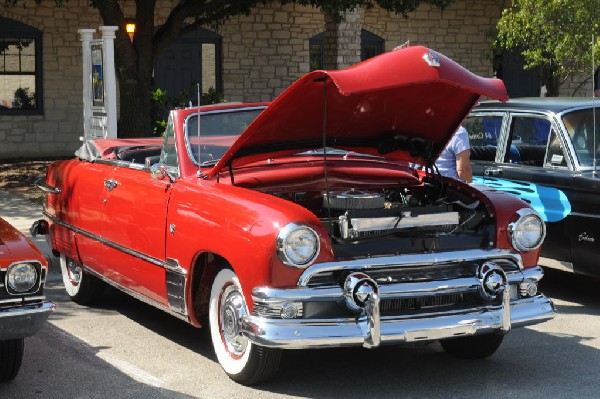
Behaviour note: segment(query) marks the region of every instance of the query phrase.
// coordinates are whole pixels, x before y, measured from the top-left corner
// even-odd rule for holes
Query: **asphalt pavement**
[[[320,350],[286,351],[279,373],[274,380],[256,387],[244,387],[228,379],[216,361],[208,334],[115,290],[110,290],[98,307],[85,307],[73,304],[63,290],[57,259],[53,257],[45,293],[58,307],[39,333],[25,340],[25,353],[20,373],[14,381],[0,385],[0,398],[225,398],[379,398],[597,398],[600,381],[600,310],[599,281],[549,270],[541,283],[541,290],[553,299],[558,309],[556,318],[544,323],[511,331],[496,354],[483,361],[469,361],[456,359],[446,354],[437,342],[382,347],[375,350],[352,348]],[[41,207],[23,198],[0,190],[0,216],[28,235],[29,226],[41,216]],[[43,236],[33,240],[48,255],[49,249]]]

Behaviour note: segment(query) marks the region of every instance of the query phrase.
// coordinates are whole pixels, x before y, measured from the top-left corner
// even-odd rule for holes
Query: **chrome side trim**
[[[329,262],[314,264],[306,269],[299,278],[297,286],[306,286],[312,277],[319,273],[346,270],[360,270],[367,273],[369,269],[377,269],[393,267],[412,267],[424,264],[432,265],[474,261],[482,261],[503,258],[508,259],[517,264],[520,270],[523,270],[523,264],[522,259],[519,253],[513,251],[500,249],[473,249],[475,250],[442,252],[431,254],[411,254],[373,258],[344,261]]]
[[[542,266],[560,270],[572,273],[574,272],[574,267],[573,263],[569,262],[562,261],[550,258],[541,257],[539,259],[539,264]]]
[[[176,312],[184,315],[188,315],[187,304],[185,298],[187,279],[186,280],[187,271],[181,268],[177,260],[176,259],[168,258],[166,262],[167,266],[166,275],[166,281],[167,297],[168,303],[171,309]]]
[[[46,193],[53,194],[58,194],[61,192],[61,188],[55,187],[48,185],[43,178],[41,179],[36,180],[34,184],[41,190]]]
[[[163,304],[129,289],[109,279],[105,276],[99,273],[88,266],[82,265],[85,271],[98,278],[108,284],[133,297],[136,299],[149,305],[164,311],[171,315],[189,323],[190,321],[188,316],[177,312],[170,308],[166,308]]]
[[[118,289],[150,305],[166,311],[175,316],[189,322],[187,303],[185,296],[187,280],[187,271],[180,266],[178,260],[171,258],[167,258],[165,262],[142,253],[128,248],[76,227],[61,221],[44,211],[44,216],[50,219],[54,223],[87,237],[96,240],[101,243],[112,248],[162,268],[166,269],[166,277],[165,281],[167,292],[167,298],[170,308],[166,308],[161,304],[124,287],[121,286],[85,265],[84,268],[92,274]]]
[[[123,246],[121,245],[105,239],[97,235],[84,230],[62,221],[44,211],[43,214],[54,223],[84,236],[98,241],[107,246],[143,260],[147,262],[166,269],[170,269],[173,265],[168,265],[168,263],[161,260]]]
[[[183,269],[180,265],[178,260],[173,258],[167,258],[165,264],[165,268],[170,271],[183,275],[187,275],[187,270]]]
[[[596,214],[591,213],[577,212],[571,212],[569,216],[575,216],[587,218],[591,218],[600,219],[600,214],[594,213]]]
[[[0,300],[0,305],[5,304],[18,304],[22,303],[22,298],[11,298],[7,299],[4,299]]]

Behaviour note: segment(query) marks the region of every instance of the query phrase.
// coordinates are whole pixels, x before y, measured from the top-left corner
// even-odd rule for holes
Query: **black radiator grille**
[[[400,312],[424,310],[436,310],[441,308],[452,307],[463,304],[467,304],[468,300],[464,294],[457,293],[459,294],[453,294],[429,296],[405,298],[387,299],[380,301],[380,311],[382,315],[392,315],[397,314]]]

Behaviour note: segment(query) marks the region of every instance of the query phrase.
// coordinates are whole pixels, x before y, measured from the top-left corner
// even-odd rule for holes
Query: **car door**
[[[568,234],[568,222],[565,218],[571,213],[570,195],[573,176],[573,166],[569,157],[563,134],[551,118],[541,114],[511,112],[504,115],[505,129],[501,135],[495,160],[487,165],[474,159],[474,175],[480,176],[479,182],[516,195],[533,206],[544,218],[547,223],[547,235],[541,256],[565,262],[571,262],[572,258]]]
[[[167,208],[171,189],[170,180],[157,180],[152,178],[148,169],[136,164],[130,164],[135,167],[116,167],[105,178],[106,194],[104,207],[105,211],[105,243],[108,249],[103,274],[118,285],[166,305],[165,260],[165,243]]]
[[[104,163],[98,163],[70,161],[62,161],[55,170],[59,171],[48,176],[47,183],[58,190],[46,196],[48,214],[55,222],[52,236],[53,248],[71,258],[76,259],[80,258],[85,265],[100,266],[104,255],[104,246],[97,238],[103,236],[105,232],[103,201],[106,189],[104,185],[105,176],[109,173],[112,167]]]

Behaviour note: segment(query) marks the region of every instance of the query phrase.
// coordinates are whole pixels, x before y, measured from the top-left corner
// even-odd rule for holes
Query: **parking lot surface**
[[[496,354],[484,361],[459,360],[447,355],[438,343],[381,347],[375,350],[357,348],[293,351],[286,352],[278,375],[273,381],[251,388],[239,385],[228,379],[216,361],[208,334],[111,288],[96,307],[84,307],[71,303],[64,291],[56,258],[46,286],[46,295],[57,304],[57,309],[38,335],[26,339],[24,360],[20,373],[14,381],[0,385],[0,398],[244,398],[280,398],[284,397],[337,398],[391,397],[398,398],[564,398],[597,398],[600,375],[600,281],[549,270],[539,288],[554,300],[558,313],[555,319],[545,323],[512,331]],[[0,214],[24,232],[33,218],[40,216],[39,208],[0,193],[0,200],[4,205]],[[43,238],[34,241],[47,252]]]

